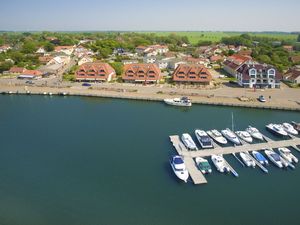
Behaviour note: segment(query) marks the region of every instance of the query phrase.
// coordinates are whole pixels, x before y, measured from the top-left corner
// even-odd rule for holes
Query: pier
[[[195,151],[189,151],[184,145],[181,141],[178,135],[173,135],[169,137],[173,145],[179,155],[183,156],[186,166],[195,185],[196,184],[200,184],[207,183],[207,181],[202,173],[198,169],[195,162],[194,162],[193,158],[200,157],[209,157],[212,155],[216,155],[220,154],[222,155],[229,154],[233,154],[241,152],[258,151],[271,148],[271,149],[285,147],[292,147],[298,151],[300,151],[300,149],[296,146],[300,145],[300,138],[296,137],[287,140],[283,140],[275,141],[267,137],[264,137],[267,142],[261,143],[241,145],[237,146],[223,147],[215,144],[213,149],[206,149]],[[261,169],[266,173],[269,171],[249,154],[254,160],[257,166]],[[235,170],[233,174],[238,176]]]

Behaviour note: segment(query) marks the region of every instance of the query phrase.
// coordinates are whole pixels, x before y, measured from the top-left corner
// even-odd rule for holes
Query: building
[[[57,56],[53,58],[47,63],[47,65],[60,64],[65,65],[69,64],[71,59],[70,56]]]
[[[247,56],[236,54],[233,55],[228,57],[223,63],[223,69],[232,76],[236,78],[237,70],[252,59],[250,56]]]
[[[207,68],[202,65],[190,64],[180,64],[176,69],[173,74],[172,77],[173,81],[183,83],[197,83],[202,84],[209,85],[212,79],[212,75],[210,73]]]
[[[168,46],[164,45],[152,45],[150,46],[140,46],[136,47],[135,51],[139,54],[142,55],[144,55],[148,57],[164,54],[168,52],[169,51]]]
[[[273,66],[265,64],[253,63],[249,63],[242,65],[237,71],[237,77],[238,83],[240,86],[252,88],[280,88],[280,85],[281,75]]]
[[[86,55],[87,56],[83,56],[78,62],[79,67],[80,66],[86,63],[90,63],[93,62],[93,59],[90,57]]]
[[[300,63],[300,55],[295,55],[297,56],[291,56],[290,59],[292,62],[293,63]]]
[[[60,52],[65,53],[65,54],[70,56],[73,52],[74,50],[74,46],[56,46],[55,48],[55,52]]]
[[[0,46],[0,53],[5,53],[9,50],[12,49],[11,46],[7,45],[4,45]]]
[[[148,64],[151,63],[153,64],[154,63],[157,61],[157,57],[153,56],[149,56],[151,57],[145,57],[143,58],[143,62]]]
[[[41,54],[42,55],[46,53],[46,50],[42,47],[40,47],[36,52],[36,54]]]
[[[284,44],[283,49],[289,52],[292,52],[293,50],[293,46],[289,45],[285,45]]]
[[[87,81],[104,82],[113,80],[116,76],[116,72],[115,71],[108,63],[96,62],[92,62],[90,63],[86,63],[81,65],[75,74],[77,82],[78,81]]]
[[[25,71],[21,73],[18,77],[18,79],[35,79],[42,78],[43,73],[41,71],[37,70],[25,70]]]
[[[17,74],[22,74],[26,69],[22,67],[16,67],[14,66],[13,68],[12,66],[8,72],[10,74],[14,74],[19,75]]]
[[[289,81],[296,84],[300,84],[300,66],[296,66],[292,68],[291,68],[283,75],[283,79],[287,81]]]
[[[54,58],[55,57],[49,55],[47,56],[41,56],[38,58],[39,60],[42,64],[46,64]]]
[[[167,69],[168,68],[169,62],[166,60],[158,60],[154,63],[160,68],[158,69]]]
[[[161,72],[157,65],[155,64],[128,64],[124,66],[124,71],[122,75],[122,77],[123,81],[128,82],[152,83],[156,83],[160,80],[161,76]]]
[[[122,60],[123,65],[132,64],[137,64],[138,62],[138,60],[130,59],[132,60]]]

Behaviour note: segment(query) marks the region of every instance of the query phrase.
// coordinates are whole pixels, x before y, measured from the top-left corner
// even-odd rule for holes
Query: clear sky
[[[35,30],[63,31],[96,30],[167,30],[174,31],[180,30],[185,31],[190,30],[207,31],[300,31],[300,0],[151,0],[61,0],[0,0],[0,30],[30,31]]]

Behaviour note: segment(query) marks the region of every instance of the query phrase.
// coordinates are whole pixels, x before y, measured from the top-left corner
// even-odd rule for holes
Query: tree
[[[122,74],[123,72],[123,64],[119,62],[114,62],[109,64],[114,68],[115,72],[116,70],[116,75],[118,75],[118,76]]]
[[[299,33],[297,40],[299,43],[300,41],[300,35]]]
[[[50,52],[54,50],[54,45],[52,43],[48,42],[44,45],[44,49],[48,52]]]
[[[0,73],[1,73],[8,70],[12,67],[13,64],[10,62],[2,62],[4,63],[0,63]]]
[[[27,41],[29,42],[25,42],[23,46],[21,51],[26,54],[30,54],[35,52],[37,50],[37,46],[36,43],[35,43],[31,41]]]

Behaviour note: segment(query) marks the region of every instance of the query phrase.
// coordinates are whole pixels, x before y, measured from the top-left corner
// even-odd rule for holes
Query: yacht
[[[245,164],[249,167],[253,167],[254,168],[256,164],[252,157],[248,154],[244,152],[241,152],[239,153],[241,158]]]
[[[200,144],[202,148],[213,148],[212,142],[211,139],[205,131],[201,130],[197,130],[199,129],[195,130],[195,135]]]
[[[191,136],[187,133],[183,133],[181,137],[182,141],[187,148],[191,150],[197,150],[197,147]]]
[[[234,132],[238,135],[238,137],[245,141],[249,143],[252,143],[253,141],[253,140],[250,134],[246,131],[238,131]]]
[[[259,140],[264,141],[264,137],[263,136],[257,128],[250,126],[248,126],[248,128],[246,130],[252,137]]]
[[[195,160],[196,163],[198,168],[203,174],[210,173],[212,172],[211,166],[210,165],[208,161],[208,160],[205,159],[201,157],[196,157]]]
[[[255,159],[260,163],[263,165],[267,165],[269,164],[267,159],[263,156],[264,155],[257,151],[252,151],[252,154]]]
[[[225,172],[230,172],[230,169],[224,159],[221,155],[213,155],[212,154],[211,159],[215,166],[218,171],[222,173]]]
[[[280,154],[280,156],[286,160],[290,163],[298,163],[298,158],[294,156],[288,148],[278,148],[278,150]]]
[[[189,98],[187,97],[183,97],[179,98],[169,99],[164,99],[164,102],[169,105],[178,106],[184,106],[188,107],[192,106],[192,104]]]
[[[271,124],[273,123],[266,125],[266,128],[271,132],[277,135],[282,136],[286,136],[289,134],[283,129],[282,125],[276,124]]]
[[[266,150],[264,151],[267,156],[277,167],[282,168],[283,168],[283,164],[281,158],[278,154],[271,150]]]
[[[221,131],[221,132],[224,136],[226,138],[234,144],[239,145],[241,144],[240,141],[236,135],[228,128],[225,128],[227,129]]]
[[[298,131],[295,129],[294,128],[291,124],[287,123],[283,123],[282,126],[285,131],[290,134],[297,135],[298,135]]]
[[[295,130],[296,129],[299,133],[300,131],[300,123],[299,123],[292,121],[292,124]]]
[[[227,145],[227,141],[218,130],[214,129],[210,131],[207,131],[207,134],[218,143],[221,144],[225,145],[226,143]]]
[[[179,179],[185,181],[183,182],[187,182],[189,175],[188,171],[187,170],[183,160],[181,156],[177,155],[176,155],[172,157],[170,161],[170,164],[175,174]]]

